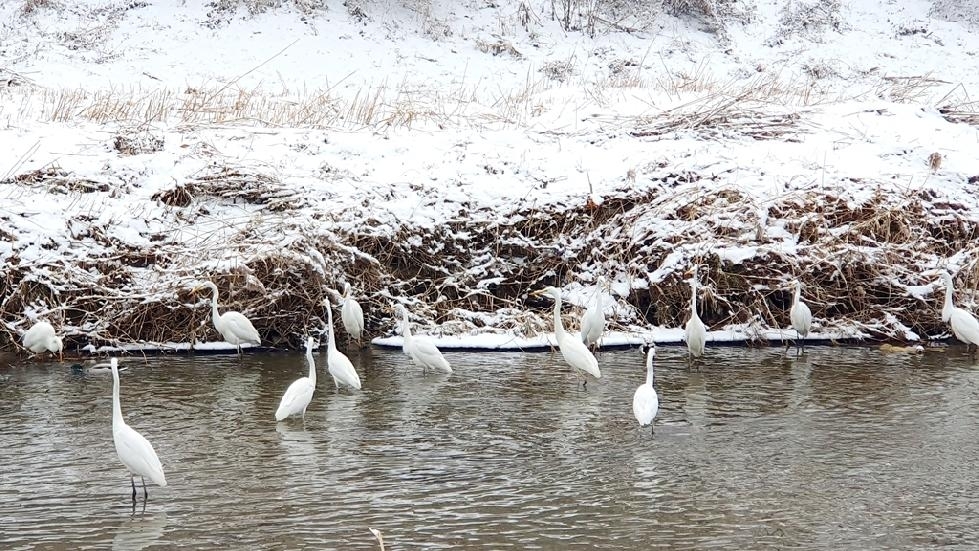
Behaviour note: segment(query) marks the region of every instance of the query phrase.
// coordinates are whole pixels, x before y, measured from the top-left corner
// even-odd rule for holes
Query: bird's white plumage
[[[596,378],[601,378],[601,372],[596,358],[588,349],[582,341],[574,338],[565,331],[560,315],[561,303],[561,289],[549,286],[534,294],[545,294],[554,298],[554,323],[555,335],[560,352],[565,360],[575,371],[589,374]]]
[[[701,357],[704,353],[706,345],[706,327],[699,317],[697,310],[697,293],[698,287],[697,272],[697,268],[694,266],[693,275],[691,282],[691,315],[685,327],[685,341],[690,355],[694,357]]]
[[[790,319],[793,327],[797,332],[798,338],[804,338],[809,334],[812,324],[812,314],[810,309],[801,299],[801,284],[798,280],[794,282],[795,288],[793,302],[790,311]]]
[[[951,275],[943,270],[937,273],[946,287],[945,298],[942,313],[942,320],[949,324],[955,337],[968,345],[973,344],[979,348],[979,320],[965,309],[953,305],[953,281]]]
[[[645,383],[639,386],[635,392],[633,402],[633,411],[635,417],[641,426],[651,425],[658,412],[659,401],[654,386],[654,369],[655,345],[648,350],[646,364],[647,371]]]
[[[605,281],[602,276],[598,280],[596,289],[592,301],[589,305],[582,319],[581,326],[581,336],[584,343],[589,346],[598,343],[604,333],[606,326],[606,319],[604,313],[603,304],[602,289]]]
[[[351,290],[349,283],[345,284],[341,310],[341,319],[346,332],[355,340],[359,343],[365,326],[362,307],[354,298],[350,296]]]
[[[299,378],[291,384],[283,395],[275,414],[276,421],[281,421],[293,415],[300,415],[304,417],[307,408],[311,401],[316,385],[316,367],[312,352],[315,340],[308,336],[306,344],[306,358],[309,368],[309,376]]]
[[[56,333],[52,325],[44,321],[36,323],[27,331],[22,335],[22,343],[25,349],[37,354],[45,352],[57,353],[61,353],[63,345],[62,339]]]
[[[415,364],[425,369],[434,369],[448,373],[452,372],[451,366],[434,343],[424,337],[417,337],[412,335],[410,330],[407,310],[402,307],[398,307],[401,311],[403,319],[402,325],[403,341],[402,351],[409,355]]]
[[[218,307],[218,290],[215,284],[208,281],[201,286],[212,290],[212,321],[216,329],[228,343],[240,348],[241,344],[252,344],[257,345],[261,344],[260,335],[246,316],[236,311],[228,311],[223,314],[219,314]]]
[[[361,381],[354,367],[347,356],[338,350],[335,343],[335,337],[333,327],[332,308],[328,298],[325,302],[328,318],[328,344],[327,359],[328,371],[334,379],[335,385],[338,389],[341,383],[354,389],[361,390]]]
[[[151,443],[139,433],[126,424],[121,413],[120,398],[120,386],[117,359],[113,357],[110,361],[113,377],[113,418],[112,425],[114,442],[118,457],[132,476],[138,476],[148,478],[158,486],[165,487],[167,484],[161,463]]]

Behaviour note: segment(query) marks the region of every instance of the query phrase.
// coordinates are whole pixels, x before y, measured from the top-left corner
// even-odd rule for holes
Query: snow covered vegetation
[[[971,311],[979,278],[979,105],[970,98],[978,89],[979,9],[964,1],[847,2],[840,0],[459,0],[220,0],[208,2],[12,0],[0,6],[0,347],[11,348],[34,321],[48,320],[63,334],[66,350],[220,341],[210,322],[210,292],[198,290],[206,280],[217,283],[223,306],[246,314],[267,346],[300,346],[304,334],[326,323],[321,304],[348,283],[363,308],[369,339],[398,334],[397,304],[439,333],[465,342],[526,343],[551,330],[549,302],[529,295],[547,285],[564,288],[566,327],[574,331],[600,284],[610,330],[642,339],[678,341],[691,304],[686,272],[699,265],[699,313],[714,339],[756,341],[795,337],[788,318],[796,278],[815,321],[809,338],[929,339],[949,336],[940,316],[943,284],[921,272],[944,267],[955,276],[958,303]]]

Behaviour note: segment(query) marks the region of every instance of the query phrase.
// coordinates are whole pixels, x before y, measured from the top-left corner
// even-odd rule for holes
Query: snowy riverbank
[[[322,299],[349,280],[364,307],[371,337],[393,335],[393,305],[406,304],[423,331],[466,342],[542,344],[551,304],[526,295],[546,284],[564,284],[569,303],[583,305],[592,298],[598,276],[609,278],[605,311],[621,339],[671,339],[685,319],[690,294],[684,273],[701,264],[701,315],[715,334],[748,341],[786,338],[791,278],[798,277],[822,333],[842,338],[914,340],[945,336],[938,312],[942,288],[920,272],[946,266],[968,290],[977,280],[979,110],[968,101],[979,43],[973,26],[937,19],[925,1],[865,10],[851,6],[823,13],[819,30],[794,29],[784,9],[757,1],[750,16],[705,33],[703,16],[633,13],[615,28],[564,31],[542,1],[521,17],[520,2],[406,9],[387,13],[371,2],[299,13],[290,5],[261,14],[114,4],[40,8],[28,14],[4,4],[1,66],[11,85],[0,91],[0,150],[8,151],[0,166],[1,347],[37,318],[51,319],[73,348],[215,340],[207,295],[191,291],[204,278],[219,284],[223,305],[248,314],[269,346],[297,345],[303,333],[322,327]],[[568,326],[576,326],[577,310],[566,308]],[[971,308],[972,293],[958,293],[958,301]]]

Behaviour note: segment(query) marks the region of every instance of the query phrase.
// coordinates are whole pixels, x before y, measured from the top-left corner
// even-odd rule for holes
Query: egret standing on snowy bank
[[[706,327],[699,317],[697,310],[697,298],[698,284],[697,273],[698,267],[694,265],[693,272],[693,276],[690,282],[691,290],[691,304],[690,306],[691,314],[685,328],[685,339],[687,346],[689,355],[695,358],[699,358],[704,354],[706,342]]]
[[[342,299],[341,317],[343,325],[350,338],[357,342],[359,348],[361,345],[361,337],[365,326],[364,321],[363,311],[359,303],[354,298],[350,296],[351,290],[349,283],[345,283],[344,292]]]
[[[547,295],[553,298],[555,302],[553,311],[555,335],[562,355],[567,363],[573,368],[576,378],[582,373],[590,374],[597,379],[601,378],[601,374],[597,360],[581,340],[576,339],[565,331],[560,313],[561,307],[561,289],[549,286],[531,294],[535,296]],[[582,386],[586,388],[587,378],[583,377]]]
[[[970,345],[976,345],[979,354],[979,321],[970,313],[963,308],[955,307],[953,303],[953,281],[951,276],[946,270],[942,270],[937,273],[946,288],[944,303],[941,315],[944,322],[950,324],[953,334],[961,341],[967,344],[967,352]]]
[[[113,378],[113,410],[112,427],[114,444],[120,460],[130,473],[132,488],[132,502],[136,503],[136,495],[135,476],[140,476],[142,481],[144,493],[144,502],[148,497],[148,493],[146,488],[145,477],[149,477],[158,486],[163,487],[167,485],[163,469],[160,461],[150,442],[138,432],[126,424],[121,413],[120,398],[120,384],[117,358],[112,358],[110,362]]]
[[[592,301],[586,310],[581,323],[581,336],[585,345],[591,348],[597,348],[606,326],[606,319],[604,313],[602,291],[605,284],[605,277],[599,277]]]
[[[655,345],[651,345],[648,351],[646,361],[646,379],[645,383],[639,386],[634,394],[633,407],[634,414],[641,427],[651,425],[651,432],[654,432],[652,425],[658,411],[659,402],[657,393],[654,387],[654,359],[656,351]]]
[[[219,315],[218,306],[218,290],[215,284],[209,281],[204,283],[195,290],[206,288],[212,289],[212,321],[215,328],[229,344],[236,346],[239,356],[241,352],[241,344],[247,343],[260,346],[261,340],[259,334],[249,319],[239,312],[235,311],[229,311]]]
[[[341,383],[357,390],[361,390],[361,381],[355,369],[347,356],[342,353],[336,348],[331,304],[328,298],[324,302],[327,311],[328,321],[327,327],[328,335],[328,344],[327,359],[328,371],[332,376],[336,387],[338,390]]]
[[[410,330],[407,310],[402,306],[398,304],[398,308],[402,315],[403,319],[402,327],[403,341],[402,351],[411,357],[414,363],[422,367],[424,373],[426,369],[433,369],[449,373],[453,373],[450,365],[436,346],[429,340],[423,337],[413,337]]]
[[[35,324],[27,331],[22,335],[22,343],[24,348],[36,354],[40,354],[46,351],[59,354],[59,360],[63,359],[62,353],[63,345],[63,341],[56,333],[52,325],[44,320]]]
[[[801,291],[801,284],[797,279],[794,283],[795,288],[793,302],[790,311],[790,319],[793,327],[797,333],[797,351],[801,349],[804,350],[804,340],[809,333],[812,325],[812,314],[810,308],[800,299]]]
[[[294,381],[286,390],[275,413],[275,421],[281,421],[293,415],[301,415],[303,419],[307,408],[311,401],[316,385],[316,367],[312,352],[315,342],[312,337],[308,337],[306,343],[306,359],[309,366],[309,373],[307,377],[302,377]]]

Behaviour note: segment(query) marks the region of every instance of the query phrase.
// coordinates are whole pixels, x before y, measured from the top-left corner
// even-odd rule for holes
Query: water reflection
[[[325,355],[315,354],[322,377],[305,418],[276,423],[272,415],[286,386],[306,371],[301,355],[174,357],[131,361],[122,378],[122,402],[129,422],[153,442],[168,474],[168,488],[151,488],[146,510],[130,508],[128,475],[116,459],[111,436],[111,378],[70,372],[67,364],[29,363],[0,367],[0,520],[7,548],[58,547],[278,547],[378,548],[367,526],[381,529],[390,548],[462,549],[827,548],[976,546],[973,461],[979,452],[979,378],[973,359],[958,347],[921,354],[883,354],[872,348],[811,348],[798,357],[781,349],[713,348],[699,368],[689,369],[684,348],[662,347],[657,360],[657,386],[661,401],[655,437],[638,427],[631,414],[631,395],[644,378],[644,357],[635,350],[599,353],[604,378],[582,390],[558,354],[446,354],[456,372],[423,374],[399,351],[362,351],[349,354],[364,383],[362,391],[336,390],[325,370]]]

